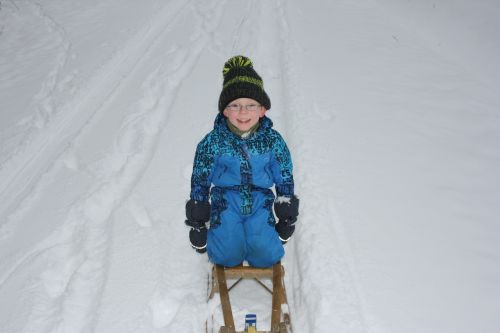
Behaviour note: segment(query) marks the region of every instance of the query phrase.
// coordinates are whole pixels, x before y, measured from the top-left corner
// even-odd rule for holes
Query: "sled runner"
[[[291,333],[291,328],[288,307],[284,285],[284,269],[280,262],[269,268],[257,268],[249,266],[238,266],[230,268],[218,265],[215,265],[212,270],[212,281],[209,299],[213,297],[215,293],[219,293],[224,321],[224,326],[220,327],[219,333]],[[256,315],[250,314],[246,316],[246,326],[245,331],[236,331],[230,302],[229,291],[239,283],[243,279],[254,279],[265,289],[272,294],[271,325],[270,330],[256,330]],[[269,279],[272,281],[272,291],[260,280]],[[228,288],[227,280],[237,280]]]

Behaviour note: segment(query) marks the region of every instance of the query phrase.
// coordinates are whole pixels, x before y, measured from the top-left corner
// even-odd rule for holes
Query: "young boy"
[[[263,88],[262,79],[253,68],[252,62],[245,56],[234,56],[226,62],[223,69],[223,87],[219,100],[219,113],[216,118],[214,128],[197,146],[192,174],[190,199],[186,205],[186,224],[191,227],[189,236],[192,247],[201,253],[208,252],[209,259],[216,264],[232,267],[240,264],[245,260],[253,267],[268,267],[279,261],[284,255],[283,244],[287,242],[293,234],[298,214],[299,199],[294,195],[294,185],[290,153],[281,135],[272,128],[272,121],[265,116],[270,107],[270,100]],[[276,224],[272,210],[273,204],[278,221]],[[274,184],[277,196],[276,200],[271,188]],[[209,230],[205,224],[210,220]]]

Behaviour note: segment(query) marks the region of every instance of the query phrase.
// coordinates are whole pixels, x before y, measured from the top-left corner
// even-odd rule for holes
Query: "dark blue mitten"
[[[192,247],[199,253],[206,253],[207,237],[207,231],[206,224],[210,218],[210,204],[207,202],[197,201],[190,199],[186,204],[186,216],[187,220],[185,222],[191,229],[189,233],[189,237]]]
[[[279,237],[284,245],[291,237],[294,232],[295,228],[295,223],[297,219],[299,207],[299,199],[294,195],[291,197],[278,197],[274,204],[274,210],[276,215],[278,219],[278,222],[275,226],[275,228],[278,233]]]

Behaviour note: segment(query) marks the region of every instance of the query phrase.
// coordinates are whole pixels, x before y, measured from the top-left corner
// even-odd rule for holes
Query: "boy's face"
[[[252,99],[248,98],[240,98],[235,100],[234,100],[228,104],[223,113],[235,127],[237,127],[240,131],[245,132],[251,129],[255,125],[256,125],[260,118],[264,117],[267,110],[256,101]]]

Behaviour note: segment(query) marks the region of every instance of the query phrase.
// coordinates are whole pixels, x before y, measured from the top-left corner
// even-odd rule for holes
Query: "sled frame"
[[[242,265],[230,268],[219,265],[214,265],[212,273],[212,288],[209,298],[212,298],[217,291],[219,293],[224,321],[224,325],[220,328],[219,333],[246,333],[243,331],[236,331],[230,302],[229,291],[243,279],[254,279],[264,288],[272,294],[271,331],[259,331],[256,333],[288,333],[287,326],[289,322],[288,314],[283,314],[283,321],[281,321],[282,313],[281,304],[287,304],[286,293],[284,287],[284,269],[280,262],[268,268],[259,268]],[[267,279],[272,280],[273,289],[271,290],[260,280]],[[237,280],[232,286],[228,288],[227,283],[228,278]]]

